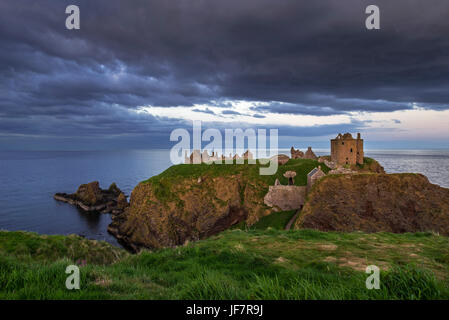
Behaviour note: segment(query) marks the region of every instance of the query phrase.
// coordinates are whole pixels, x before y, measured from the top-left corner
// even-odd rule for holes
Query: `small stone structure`
[[[292,171],[287,171],[282,175],[288,179],[288,185],[294,185],[294,177],[296,176],[296,172]]]
[[[350,133],[345,133],[343,136],[340,132],[337,137],[331,140],[331,161],[336,163],[340,165],[348,165],[363,164],[364,159],[363,142],[363,138],[362,140],[359,132],[357,135],[357,139],[354,139]]]

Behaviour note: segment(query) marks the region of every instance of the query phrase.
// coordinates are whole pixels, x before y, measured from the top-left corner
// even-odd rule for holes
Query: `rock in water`
[[[98,180],[90,183],[81,185],[73,196],[87,206],[97,206],[103,204],[105,198],[103,194],[103,190],[100,188]]]
[[[74,194],[58,193],[54,194],[54,199],[60,201],[75,205],[86,211],[90,212],[94,211],[98,212],[118,214],[122,212],[128,205],[126,197],[117,186],[114,182],[107,190],[101,189],[98,180],[87,184],[80,185],[78,189]]]

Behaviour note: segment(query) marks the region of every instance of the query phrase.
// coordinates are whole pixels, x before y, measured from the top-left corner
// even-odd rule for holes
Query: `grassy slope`
[[[284,230],[287,224],[290,220],[295,214],[297,210],[289,210],[291,211],[274,212],[267,216],[262,217],[260,220],[250,227],[247,227],[244,221],[232,227],[232,229],[236,229],[247,230],[247,229],[254,230],[264,230],[270,227],[277,230]]]
[[[449,288],[443,284],[449,280],[449,239],[428,233],[406,234],[323,233],[309,230],[282,231],[269,228],[265,230],[230,230],[208,239],[177,248],[171,248],[134,255],[100,242],[89,241],[75,236],[40,236],[31,233],[15,232],[0,232],[0,299],[170,299],[390,299],[449,298]],[[81,268],[81,290],[71,291],[65,289],[65,267],[78,259],[87,260],[87,265]],[[382,269],[380,290],[366,290],[364,267],[373,263]]]

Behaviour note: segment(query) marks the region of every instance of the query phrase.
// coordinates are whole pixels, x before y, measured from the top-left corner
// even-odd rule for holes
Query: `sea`
[[[160,173],[170,166],[169,150],[121,150],[119,151],[0,151],[0,230],[22,230],[36,232],[42,234],[78,234],[90,239],[103,240],[118,246],[116,239],[107,233],[107,227],[111,220],[110,214],[86,213],[69,204],[59,202],[52,199],[55,192],[74,193],[80,184],[98,180],[101,187],[106,189],[114,181],[127,196],[131,193],[132,189],[140,182]],[[388,173],[412,172],[425,174],[432,183],[449,188],[449,150],[366,150],[365,155],[378,160]],[[319,149],[314,151],[318,155],[330,154],[329,150]],[[280,153],[289,154],[289,150],[280,150]]]

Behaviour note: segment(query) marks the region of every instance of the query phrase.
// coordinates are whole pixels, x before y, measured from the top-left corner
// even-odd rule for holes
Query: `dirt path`
[[[287,224],[285,228],[285,230],[290,230],[292,225],[295,221],[299,214],[301,210],[302,209],[298,209],[294,215]]]

